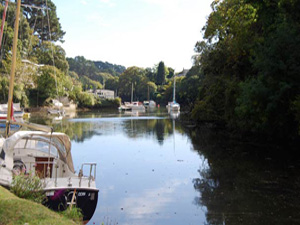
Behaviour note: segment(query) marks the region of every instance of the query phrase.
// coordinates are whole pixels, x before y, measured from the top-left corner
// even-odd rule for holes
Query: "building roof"
[[[178,72],[177,77],[187,76],[185,75],[188,73],[189,69],[184,69],[183,67],[183,69],[179,74]]]

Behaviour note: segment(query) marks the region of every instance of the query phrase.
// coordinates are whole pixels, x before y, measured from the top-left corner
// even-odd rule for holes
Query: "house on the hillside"
[[[114,99],[115,97],[114,91],[105,89],[98,89],[95,91],[95,95],[97,95],[99,97],[103,99]]]

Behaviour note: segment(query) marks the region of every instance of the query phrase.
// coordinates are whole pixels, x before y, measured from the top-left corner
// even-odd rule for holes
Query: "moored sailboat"
[[[121,105],[118,109],[121,111],[134,111],[145,112],[145,107],[142,103],[137,101],[133,101],[133,84],[132,82],[131,97],[131,102],[123,102],[125,103]]]
[[[166,106],[168,110],[168,112],[180,112],[180,104],[176,102],[175,97],[176,91],[175,93],[176,80],[175,73],[174,71],[173,91],[173,100],[172,102],[168,102],[168,105]]]

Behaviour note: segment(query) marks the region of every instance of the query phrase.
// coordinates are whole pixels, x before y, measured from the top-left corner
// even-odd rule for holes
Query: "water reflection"
[[[249,143],[245,144],[229,141],[221,133],[210,128],[204,128],[193,131],[189,131],[195,149],[199,149],[202,154],[208,159],[209,168],[199,168],[199,178],[193,179],[194,187],[199,193],[199,197],[195,198],[194,203],[207,208],[206,216],[207,224],[215,225],[228,224],[256,224],[260,225],[269,224],[299,224],[300,219],[299,190],[300,185],[299,168],[299,160],[293,160],[282,157],[276,157],[274,152],[279,150],[266,146],[256,146]],[[265,154],[267,148],[269,148],[269,153]]]
[[[118,130],[124,132],[129,138],[148,137],[155,137],[158,143],[163,144],[165,138],[166,138],[173,134],[174,131],[172,122],[166,113],[160,116],[148,116],[144,114],[140,116],[135,116],[135,114],[130,114],[130,117],[126,114],[108,114],[103,117],[96,113],[88,113],[90,114],[85,114],[78,118],[66,119],[68,118],[57,119],[43,118],[42,124],[52,125],[55,131],[63,132],[69,135],[70,139],[79,142],[83,142],[87,139],[90,139],[91,137],[106,134],[106,135],[114,133]],[[35,118],[35,122],[40,122]],[[176,128],[179,129],[179,126]]]
[[[89,138],[83,138],[84,142],[80,143],[73,138],[73,146],[74,164],[77,165],[83,158],[87,161],[92,160],[98,162],[99,170],[97,177],[97,184],[100,188],[98,208],[90,223],[100,224],[103,222],[123,224],[185,224],[188,220],[192,224],[205,221],[203,209],[196,208],[193,202],[197,192],[193,188],[193,180],[197,175],[197,171],[199,167],[199,157],[197,151],[191,151],[191,143],[179,124],[175,120],[171,120],[167,112],[163,114],[147,114],[136,116],[123,114],[114,116],[104,115],[95,115],[84,118],[75,118],[67,121],[66,127],[81,126],[83,135],[90,130],[95,134]],[[75,127],[72,132],[77,133]]]
[[[291,160],[281,157],[273,157],[274,148],[269,150],[270,154],[262,154],[262,148],[249,143],[243,144],[231,140],[222,132],[206,126],[197,129],[181,125],[180,122],[166,112],[145,113],[137,115],[114,112],[104,113],[83,113],[72,119],[64,119],[53,125],[56,131],[66,132],[72,140],[74,165],[77,171],[82,160],[87,161],[98,162],[97,186],[100,187],[99,202],[94,216],[89,224],[173,224],[201,224],[218,225],[253,224],[257,225],[274,224],[299,224],[300,218],[299,190],[300,184],[300,165],[299,160]],[[43,123],[49,124],[53,121],[44,118]],[[264,150],[269,147],[263,146]]]

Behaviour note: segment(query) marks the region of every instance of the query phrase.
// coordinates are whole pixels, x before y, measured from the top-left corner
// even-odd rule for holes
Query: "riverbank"
[[[31,201],[23,199],[17,197],[6,189],[0,186],[0,225],[11,224],[18,224],[22,225],[26,224],[35,225],[35,224],[42,225],[76,225],[77,223],[55,212],[40,204],[35,203]]]

